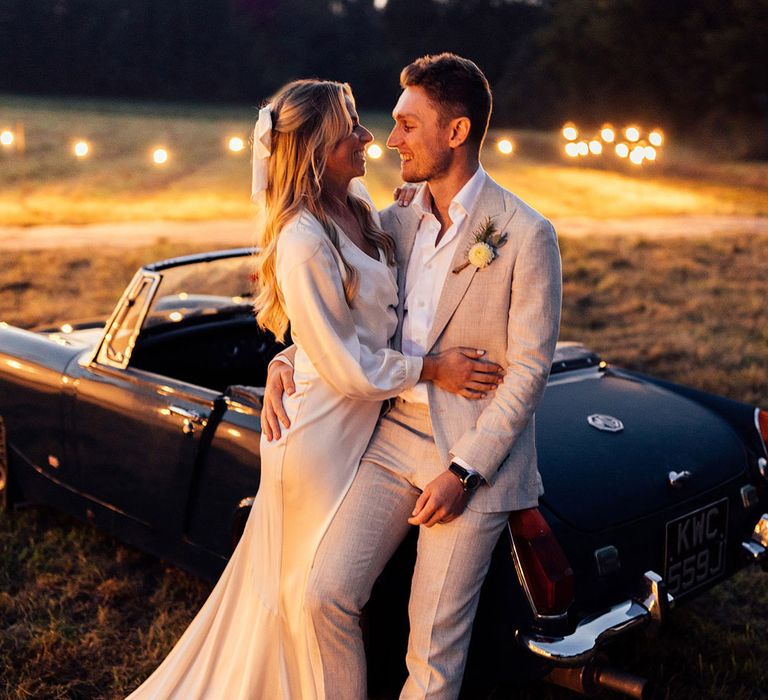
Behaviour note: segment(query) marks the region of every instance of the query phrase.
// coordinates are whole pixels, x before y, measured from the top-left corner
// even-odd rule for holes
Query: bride
[[[437,381],[459,393],[477,364],[458,348],[423,358],[406,356],[387,347],[396,327],[397,291],[394,241],[383,229],[364,188],[352,179],[365,174],[365,148],[374,138],[360,123],[348,84],[302,79],[286,85],[259,114],[254,141],[254,193],[267,207],[258,260],[259,292],[256,303],[258,323],[282,340],[290,324],[295,346],[295,392],[284,400],[291,427],[276,441],[261,440],[261,484],[241,540],[206,603],[161,665],[129,698],[133,700],[175,698],[180,700],[313,699],[323,697],[322,667],[314,631],[303,605],[306,581],[319,543],[351,482],[380,413],[381,402],[422,381]]]

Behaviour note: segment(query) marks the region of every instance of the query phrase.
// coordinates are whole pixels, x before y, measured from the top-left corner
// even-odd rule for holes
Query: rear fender
[[[62,395],[66,388],[65,368],[83,349],[60,344],[47,336],[9,327],[0,328],[0,416],[4,421],[6,448],[9,455],[15,450],[27,461],[36,466],[55,469],[64,461],[63,406]]]

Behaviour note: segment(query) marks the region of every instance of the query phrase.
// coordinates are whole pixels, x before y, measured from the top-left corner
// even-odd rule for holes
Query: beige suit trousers
[[[360,700],[366,697],[366,664],[359,621],[361,609],[370,596],[374,582],[411,527],[407,522],[427,476],[443,470],[434,442],[427,406],[397,400],[392,410],[381,419],[356,476],[319,548],[308,586],[307,602],[319,643],[326,696],[338,700]],[[490,564],[491,554],[507,520],[509,513],[480,513],[466,508],[462,515],[449,523],[420,528],[409,609],[410,631],[406,661],[409,675],[401,694],[401,699],[447,700],[458,697],[480,589]]]

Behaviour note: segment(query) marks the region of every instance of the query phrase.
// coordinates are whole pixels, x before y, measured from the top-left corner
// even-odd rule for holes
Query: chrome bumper
[[[615,605],[605,612],[586,618],[579,623],[573,633],[560,637],[548,637],[543,635],[518,633],[520,641],[526,649],[541,658],[561,666],[582,666],[590,660],[601,645],[611,639],[632,629],[652,623],[659,624],[666,618],[669,607],[673,602],[673,597],[666,592],[666,586],[661,576],[652,571],[644,573],[640,594],[630,599]]]

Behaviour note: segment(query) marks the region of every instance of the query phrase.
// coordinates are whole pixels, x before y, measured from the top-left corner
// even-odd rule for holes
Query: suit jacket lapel
[[[503,190],[486,176],[486,180],[475,204],[464,223],[457,247],[446,276],[427,341],[427,352],[430,352],[467,290],[478,269],[472,265],[466,266],[460,273],[454,274],[453,270],[466,261],[467,251],[474,242],[474,235],[487,216],[493,216],[497,226],[505,226],[509,218],[500,221],[498,216],[504,212],[504,203]]]

